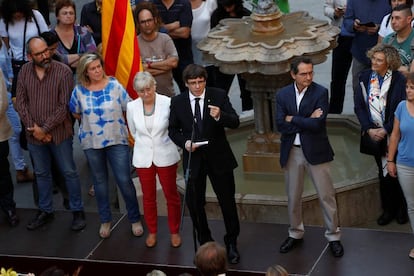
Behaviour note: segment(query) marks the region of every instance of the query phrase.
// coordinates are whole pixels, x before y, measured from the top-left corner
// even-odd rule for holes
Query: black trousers
[[[8,154],[9,156],[9,147],[7,139],[6,141],[0,142],[0,206],[3,211],[6,212],[10,210],[14,210],[16,205],[14,199],[13,200],[14,188],[9,167]]]
[[[384,212],[396,216],[399,212],[402,214],[407,213],[407,204],[405,198],[398,180],[398,178],[394,178],[387,174],[384,178],[383,174],[381,156],[376,156],[375,159],[379,170],[380,190],[381,205]]]
[[[329,113],[342,114],[344,101],[347,77],[351,66],[352,60],[352,55],[350,51],[352,44],[352,37],[346,36],[338,36],[338,46],[333,50],[332,59],[331,81],[330,88],[330,104]]]
[[[205,210],[205,205],[206,179],[208,175],[214,191],[217,197],[222,213],[226,231],[224,238],[224,242],[227,244],[236,244],[238,236],[240,232],[240,225],[234,195],[235,197],[235,184],[233,171],[229,171],[222,174],[209,173],[205,163],[201,167],[196,176],[192,175],[188,184],[187,190],[186,201],[200,245],[212,240]]]

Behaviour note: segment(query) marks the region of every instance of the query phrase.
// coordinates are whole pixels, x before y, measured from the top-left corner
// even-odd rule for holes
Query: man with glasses
[[[53,220],[54,216],[53,201],[53,188],[51,171],[52,155],[64,177],[69,196],[69,205],[73,215],[71,229],[75,231],[82,230],[86,225],[81,196],[81,190],[79,176],[74,162],[72,145],[73,133],[72,121],[69,113],[68,104],[74,84],[71,70],[64,64],[51,60],[48,47],[43,38],[36,36],[28,40],[27,47],[27,52],[31,62],[24,64],[18,78],[17,87],[16,108],[27,130],[26,135],[29,151],[32,157],[37,181],[39,197],[38,202],[39,210],[34,219],[27,224],[27,230],[34,230]]]
[[[276,121],[278,130],[281,134],[280,159],[281,166],[284,170],[288,200],[288,212],[290,225],[289,230],[289,237],[281,244],[280,253],[286,253],[303,242],[304,228],[302,214],[302,195],[304,187],[304,175],[307,171],[319,196],[326,227],[325,236],[329,243],[330,250],[335,257],[341,257],[344,253],[340,238],[340,230],[338,226],[337,206],[335,196],[335,191],[330,173],[330,163],[333,159],[334,154],[328,139],[326,127],[326,119],[328,112],[328,93],[327,89],[313,82],[313,65],[312,60],[306,57],[298,57],[292,61],[290,74],[295,82],[279,90],[276,95]]]
[[[170,97],[174,95],[174,90],[172,70],[178,66],[178,54],[172,39],[169,35],[158,32],[160,22],[158,12],[155,5],[150,2],[141,2],[136,6],[135,15],[136,26],[139,31],[138,39],[141,58],[144,70],[152,74],[157,83],[157,92]]]
[[[229,262],[235,264],[239,262],[240,257],[237,247],[237,240],[240,230],[239,222],[235,200],[235,183],[233,171],[238,165],[225,134],[225,128],[237,128],[239,124],[239,119],[229,100],[226,91],[216,88],[206,87],[207,73],[204,67],[200,65],[192,64],[187,66],[183,72],[183,80],[188,90],[171,99],[169,126],[169,135],[176,145],[183,149],[183,166],[185,172],[188,165],[191,173],[186,188],[186,201],[197,237],[200,245],[213,240],[208,224],[205,209],[206,176],[208,175],[222,211],[226,232],[224,239],[226,245]],[[191,164],[188,164],[189,152],[191,152]]]

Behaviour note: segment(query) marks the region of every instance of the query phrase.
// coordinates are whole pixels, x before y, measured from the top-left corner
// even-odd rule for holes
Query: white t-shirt
[[[203,64],[202,59],[202,55],[200,51],[196,46],[198,42],[205,38],[210,30],[210,19],[212,14],[217,7],[217,0],[207,0],[202,2],[202,4],[198,8],[192,9],[193,19],[191,28],[192,44],[192,48],[194,59],[194,64]]]
[[[378,32],[378,35],[384,38],[386,36],[394,32],[391,25],[391,17],[390,19],[391,14],[388,14],[384,16],[381,23],[380,28]],[[412,27],[414,27],[414,21],[412,21],[411,24]]]
[[[7,32],[6,26],[3,20],[4,19],[0,19],[0,37],[8,37],[10,46],[9,53],[12,58],[16,60],[23,60],[23,56],[26,60],[26,53],[23,54],[23,46],[31,37],[41,35],[39,34],[43,32],[48,31],[48,27],[43,17],[39,11],[33,10],[34,17],[35,17],[39,27],[39,30],[34,20],[34,19],[27,21],[25,41],[23,43],[25,23],[25,18],[13,23],[9,23]]]

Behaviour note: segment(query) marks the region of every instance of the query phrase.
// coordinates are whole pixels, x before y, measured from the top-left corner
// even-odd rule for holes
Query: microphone
[[[190,140],[190,149],[188,153],[188,156],[187,167],[185,171],[184,177],[185,183],[188,183],[191,173],[191,167],[190,169],[191,164],[192,152],[192,147],[194,142],[195,136],[195,127],[197,123],[197,119],[195,115],[193,117],[192,124],[192,128]]]

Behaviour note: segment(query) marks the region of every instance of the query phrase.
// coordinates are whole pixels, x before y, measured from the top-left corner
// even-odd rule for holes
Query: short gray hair
[[[140,91],[146,88],[152,87],[156,85],[156,81],[152,75],[148,72],[144,71],[145,72],[137,72],[137,73],[134,78],[133,83],[133,87],[136,92]]]

